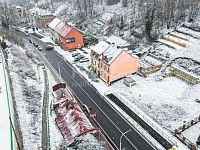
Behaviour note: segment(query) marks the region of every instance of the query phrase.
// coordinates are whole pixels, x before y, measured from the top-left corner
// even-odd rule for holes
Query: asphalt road
[[[40,41],[36,38],[33,39],[37,41],[38,45],[43,46],[43,50],[41,54],[43,54],[45,57],[50,63],[55,70],[59,73],[59,65],[60,67],[60,73],[63,79],[73,91],[79,100],[83,103],[92,108],[92,112],[97,114],[96,120],[100,126],[104,131],[117,148],[120,149],[120,138],[124,132],[125,132],[131,129],[131,131],[125,134],[121,139],[121,146],[123,150],[153,150],[155,149],[139,132],[124,119],[124,117],[119,114],[114,108],[109,105],[101,95],[97,92],[95,88],[86,81],[75,69],[69,62],[63,60],[55,51],[51,50],[52,51],[44,50],[44,43]],[[60,62],[59,64],[57,63]]]
[[[46,58],[51,64],[58,73],[59,71],[59,65],[60,67],[60,73],[63,79],[69,86],[73,91],[79,99],[81,101],[89,107],[91,107],[93,112],[97,114],[96,120],[101,127],[110,138],[116,146],[118,149],[120,146],[120,136],[125,132],[130,129],[132,130],[126,134],[126,135],[122,137],[122,148],[128,150],[152,150],[154,149],[151,144],[148,143],[146,139],[145,139],[138,133],[136,129],[131,126],[121,115],[106,102],[104,98],[100,95],[99,94],[94,87],[93,87],[80,75],[70,63],[65,61],[60,61],[63,59],[54,51],[46,51],[46,50],[42,52],[45,53]],[[57,63],[60,62],[59,64]]]

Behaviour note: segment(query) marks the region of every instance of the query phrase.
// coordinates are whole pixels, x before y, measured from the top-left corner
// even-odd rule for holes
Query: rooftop
[[[112,18],[113,18],[115,14],[111,13],[104,13],[101,18],[101,20],[102,20],[108,23],[109,22],[110,22]]]
[[[39,16],[44,16],[53,15],[50,11],[36,7],[34,7],[28,11],[32,14],[37,14]]]
[[[124,50],[120,48],[119,48],[116,46],[112,44],[113,45],[111,45],[106,49],[107,50],[103,52],[104,57],[105,56],[108,63],[109,64],[111,64],[116,57]]]
[[[102,54],[110,45],[106,42],[104,41],[100,41],[99,43],[92,47],[91,48],[92,50],[98,54]]]
[[[62,21],[60,19],[56,18],[55,17],[49,25],[50,28],[54,30],[54,28]]]
[[[72,27],[66,24],[62,27],[63,28],[58,29],[58,33],[62,36],[65,37],[72,29]]]
[[[106,42],[111,43],[109,44],[114,44],[115,46],[122,47],[126,47],[130,46],[130,43],[129,43],[125,40],[119,37],[113,35],[111,36],[108,38],[107,38]]]

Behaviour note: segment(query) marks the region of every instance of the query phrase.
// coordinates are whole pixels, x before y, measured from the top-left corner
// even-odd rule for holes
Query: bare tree
[[[188,19],[189,22],[194,21],[195,16],[196,17],[200,10],[200,0],[191,0],[187,2],[189,3],[189,8],[188,12],[189,12],[188,16],[189,20]]]
[[[150,2],[146,3],[146,9],[145,24],[145,32],[148,37],[149,39],[151,35],[151,31],[153,26],[155,16],[156,8],[156,0],[152,0],[152,2]]]
[[[10,21],[11,15],[10,10],[6,2],[0,2],[0,12],[2,15],[2,26],[7,28],[8,30],[9,28]]]

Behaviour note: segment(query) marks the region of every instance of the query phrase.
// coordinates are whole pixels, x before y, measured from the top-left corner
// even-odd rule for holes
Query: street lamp
[[[127,130],[126,132],[122,133],[121,137],[120,138],[120,150],[121,150],[121,140],[123,136],[127,133],[131,131],[131,129]]]
[[[60,71],[60,63],[65,60],[60,60],[58,63],[59,74],[62,79],[62,77]]]

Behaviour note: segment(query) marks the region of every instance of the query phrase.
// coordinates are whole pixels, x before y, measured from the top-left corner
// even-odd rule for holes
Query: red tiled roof
[[[74,28],[70,26],[69,25],[62,21],[55,27],[55,29],[54,30],[63,37],[64,37]]]
[[[54,86],[53,85],[53,90],[56,95],[56,103],[54,103],[54,110],[56,114],[56,121],[59,128],[67,144],[68,145],[72,144],[75,140],[75,137],[77,137],[87,132],[95,130],[94,126],[93,126],[89,120],[83,112],[75,98],[72,94],[70,90],[68,88],[64,88],[66,87],[66,85],[61,83]]]

